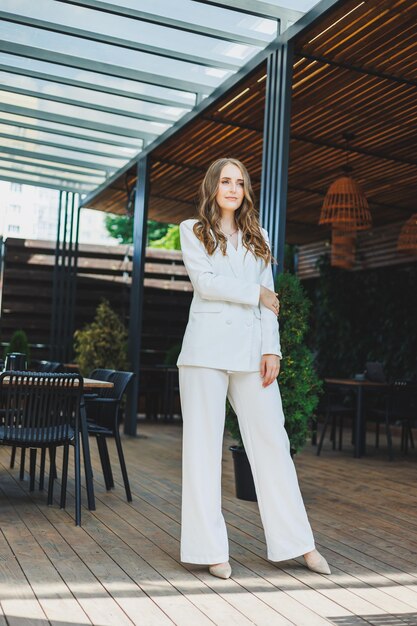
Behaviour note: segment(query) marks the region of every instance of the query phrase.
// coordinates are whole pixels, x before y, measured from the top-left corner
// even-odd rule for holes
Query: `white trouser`
[[[251,465],[262,523],[264,528],[267,547],[267,558],[273,561],[281,561],[299,556],[314,549],[314,539],[300,491],[294,464],[291,458],[289,440],[285,429],[280,391],[276,381],[263,389],[260,372],[231,372],[224,370],[194,366],[179,366],[179,378],[183,425],[181,552],[180,558],[183,562],[205,564],[225,562],[229,559],[229,547],[225,522],[221,509],[221,466],[226,394],[237,416],[244,445]]]

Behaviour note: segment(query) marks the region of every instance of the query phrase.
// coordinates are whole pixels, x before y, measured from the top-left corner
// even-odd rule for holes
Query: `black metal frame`
[[[139,379],[142,320],[143,316],[144,272],[146,248],[149,191],[150,173],[150,157],[147,155],[138,161],[137,168],[137,176],[135,197],[133,245],[133,263],[130,296],[129,337],[128,341],[131,366],[135,375],[129,390],[124,428],[124,432],[132,436],[136,436],[137,430],[137,414],[139,391]]]
[[[290,117],[293,52],[293,42],[287,42],[272,53],[268,59],[267,66],[266,102],[265,106],[262,174],[260,204],[260,215],[261,221],[269,233],[272,254],[277,253],[278,266],[273,265],[273,275],[284,271],[284,254],[287,201],[289,149],[290,143]]]
[[[57,234],[55,253],[55,261],[53,273],[52,304],[50,341],[50,360],[65,362],[72,359],[75,310],[76,289],[78,254],[78,244],[80,213],[80,208],[78,204],[78,195],[70,192],[61,191],[59,195]]]

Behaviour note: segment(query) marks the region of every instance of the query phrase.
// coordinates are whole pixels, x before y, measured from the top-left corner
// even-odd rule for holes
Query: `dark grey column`
[[[133,264],[130,299],[129,338],[128,342],[129,348],[129,357],[135,377],[128,396],[124,431],[127,435],[136,436],[137,432],[137,416],[139,389],[140,382],[139,377],[143,307],[143,290],[146,247],[149,183],[149,156],[146,155],[138,161],[134,211],[133,258]]]
[[[79,194],[65,191],[60,191],[59,198],[57,232],[52,287],[52,302],[49,359],[64,362],[72,360],[73,356],[73,343],[75,296],[75,290],[77,271],[79,223]]]
[[[274,276],[284,270],[284,253],[286,222],[288,175],[290,132],[290,113],[292,80],[293,48],[292,41],[282,45],[270,55],[267,62],[266,97],[264,119],[263,148],[262,175],[260,201],[260,219],[263,226],[269,231],[272,253],[278,261],[278,266],[273,265]]]

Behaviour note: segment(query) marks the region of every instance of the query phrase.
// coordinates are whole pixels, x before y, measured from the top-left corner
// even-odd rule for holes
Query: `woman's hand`
[[[261,376],[264,380],[261,386],[266,387],[274,381],[277,377],[279,373],[280,369],[280,357],[274,354],[264,354],[261,359],[260,370]]]
[[[260,294],[260,302],[265,306],[271,310],[278,316],[280,306],[279,301],[277,297],[278,293],[274,292],[267,288],[261,285]]]

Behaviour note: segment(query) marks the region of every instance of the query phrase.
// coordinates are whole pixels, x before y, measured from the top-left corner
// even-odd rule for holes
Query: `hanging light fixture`
[[[343,137],[346,141],[346,163],[343,167],[345,174],[334,181],[330,186],[324,200],[319,221],[320,225],[330,224],[339,231],[356,231],[369,229],[372,225],[372,218],[367,200],[359,184],[349,175],[354,170],[349,164],[349,141],[354,138],[354,133],[344,132]]]
[[[401,230],[397,243],[397,250],[403,252],[417,254],[417,213],[415,213],[406,221]]]

